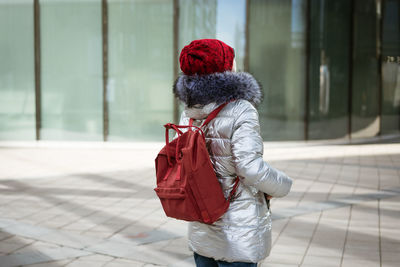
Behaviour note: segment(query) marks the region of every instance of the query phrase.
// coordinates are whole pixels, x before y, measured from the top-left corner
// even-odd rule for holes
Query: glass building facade
[[[235,48],[238,71],[249,71],[263,85],[264,102],[258,107],[263,137],[265,141],[333,139],[353,139],[400,133],[400,0],[135,0],[0,0],[0,140],[162,141],[165,136],[161,126],[167,122],[176,121],[182,108],[172,95],[172,85],[179,72],[178,56],[181,49],[193,39],[218,38]]]

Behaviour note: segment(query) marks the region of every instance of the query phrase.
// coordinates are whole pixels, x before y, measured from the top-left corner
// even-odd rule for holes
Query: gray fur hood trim
[[[250,102],[255,106],[261,103],[263,98],[261,86],[251,74],[244,72],[235,72],[228,71],[221,73],[215,73],[207,75],[194,75],[190,76],[182,74],[175,82],[173,87],[173,91],[176,97],[186,104],[189,108],[195,105],[206,105],[212,103],[220,104],[234,100],[244,99]]]

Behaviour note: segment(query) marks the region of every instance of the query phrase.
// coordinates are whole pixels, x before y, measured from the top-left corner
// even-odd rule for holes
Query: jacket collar
[[[173,87],[173,91],[176,97],[183,102],[184,102],[187,108],[200,107],[213,103],[217,105],[234,100],[244,99],[250,102],[255,106],[261,103],[263,97],[262,93],[261,86],[251,74],[244,72],[235,72],[227,71],[222,73],[215,73],[207,75],[192,75],[190,76],[182,74],[175,82]]]

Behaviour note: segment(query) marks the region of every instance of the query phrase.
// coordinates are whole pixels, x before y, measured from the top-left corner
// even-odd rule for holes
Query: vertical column
[[[310,11],[311,7],[310,0],[307,0],[306,5],[306,57],[305,62],[306,66],[305,75],[306,76],[305,81],[305,103],[304,124],[304,139],[307,140],[309,139],[309,125],[310,119],[309,121],[310,103],[310,76],[309,78],[310,72],[310,39],[311,33],[310,29],[311,21],[311,17],[310,19],[311,13]]]
[[[380,127],[380,134],[399,134],[400,128],[400,45],[400,0],[380,0],[381,6],[379,18],[380,26],[380,50],[379,71],[380,75],[379,80],[380,84],[379,95],[380,100],[379,105]]]
[[[382,118],[383,112],[382,113],[383,104],[382,106],[383,96],[383,89],[382,68],[382,60],[383,62],[382,53],[383,25],[382,14],[384,1],[380,0],[376,0],[377,10],[377,18],[378,22],[377,33],[377,47],[378,69],[378,110],[379,124],[379,128],[378,135],[382,135]]]
[[[103,141],[107,141],[108,136],[109,132],[109,123],[108,100],[107,90],[108,76],[108,11],[107,0],[102,0],[102,45],[103,67]]]
[[[342,0],[334,1],[310,1],[309,16],[311,20],[310,27],[310,46],[308,59],[309,65],[309,80],[308,93],[309,103],[308,113],[309,118],[308,125],[308,139],[334,139],[338,138],[343,139],[348,138],[349,112],[349,78],[350,72],[349,59],[351,56],[351,28],[352,20],[351,9],[352,1]]]
[[[179,65],[178,67],[179,46],[179,19],[180,15],[179,4],[179,0],[174,0],[173,3],[173,67],[173,73],[174,81],[177,79],[178,75]],[[175,123],[179,123],[179,112],[178,101],[176,97],[173,97],[173,119]]]
[[[40,11],[39,0],[34,0],[34,57],[35,79],[35,120],[36,136],[36,140],[40,140],[41,116],[41,75],[40,52]]]
[[[246,22],[245,29],[245,46],[244,63],[244,71],[247,72],[249,71],[249,30],[250,12],[250,0],[246,0],[246,19],[245,24]]]
[[[354,38],[355,16],[355,4],[354,0],[351,1],[351,5],[350,16],[351,16],[350,21],[349,42],[350,46],[348,60],[349,67],[348,92],[348,120],[347,131],[348,137],[351,141],[352,135],[352,125],[353,103],[353,64],[354,42]]]
[[[349,78],[351,82],[349,89],[351,93],[349,100],[351,104],[351,127],[350,131],[352,139],[373,137],[379,134],[380,129],[379,102],[379,85],[380,81],[379,74],[379,29],[378,4],[376,0],[353,0],[351,13],[352,19],[352,39],[350,39],[351,48],[349,58]]]

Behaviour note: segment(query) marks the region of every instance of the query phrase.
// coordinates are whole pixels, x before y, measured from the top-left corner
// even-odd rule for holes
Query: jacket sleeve
[[[269,195],[275,197],[282,197],[288,194],[292,184],[292,180],[284,173],[272,167],[263,160],[263,142],[260,133],[260,128],[258,114],[257,110],[248,102],[239,102],[241,112],[238,115],[234,124],[232,139],[232,152],[236,170],[236,174],[241,177],[243,182],[248,185],[252,186]]]
[[[178,125],[185,125],[185,124],[187,125],[188,123],[185,123],[185,119],[184,112],[181,112],[181,113]],[[173,139],[176,139],[178,137],[178,133],[176,132],[174,135]]]

